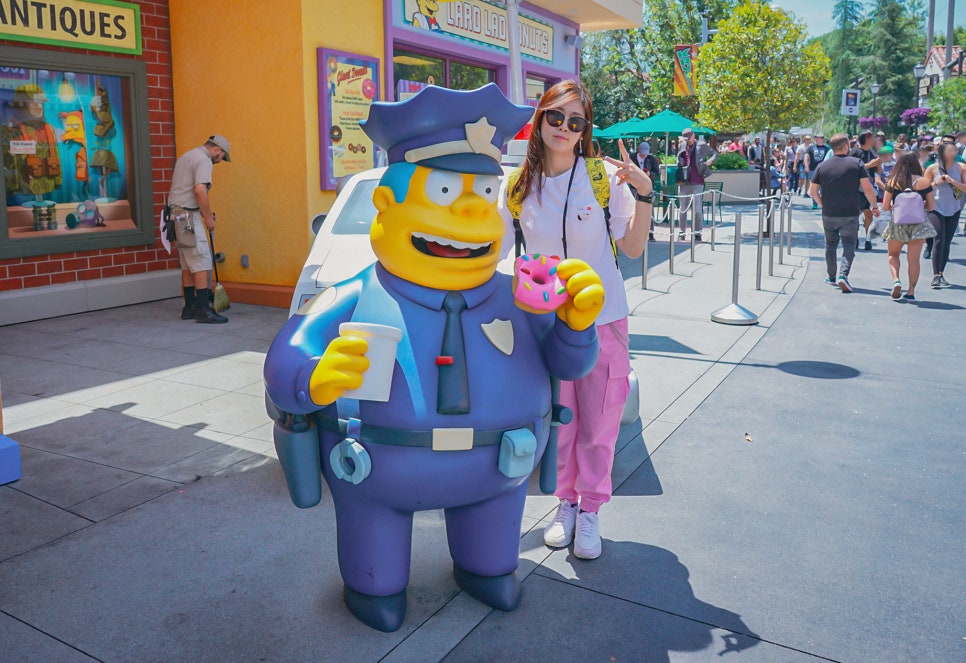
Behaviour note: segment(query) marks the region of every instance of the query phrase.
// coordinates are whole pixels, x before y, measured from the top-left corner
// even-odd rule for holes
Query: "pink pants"
[[[560,427],[558,434],[557,497],[575,503],[580,499],[580,509],[596,513],[602,504],[609,501],[612,493],[611,473],[623,409],[630,390],[629,380],[630,366],[628,347],[628,320],[624,318],[615,322],[598,326],[600,352],[598,360],[589,374],[573,382],[561,382],[560,403],[572,409],[575,417],[570,424]]]

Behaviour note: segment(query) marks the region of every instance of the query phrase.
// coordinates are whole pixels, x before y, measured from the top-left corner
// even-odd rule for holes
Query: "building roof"
[[[933,46],[930,50],[925,60],[926,72],[928,74],[937,73],[941,72],[947,61],[946,56],[946,46]],[[959,57],[963,47],[957,45],[953,45],[952,50],[952,60],[956,61]],[[959,76],[958,67],[954,66],[951,71],[951,76]]]
[[[579,24],[582,32],[617,29],[641,28],[643,23],[643,0],[529,0],[529,4],[548,10],[564,18]]]

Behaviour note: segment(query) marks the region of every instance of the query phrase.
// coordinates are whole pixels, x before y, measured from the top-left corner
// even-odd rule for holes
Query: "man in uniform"
[[[207,232],[215,229],[215,216],[211,209],[208,192],[211,186],[213,165],[223,161],[230,162],[230,144],[227,138],[217,134],[212,136],[201,146],[191,149],[178,158],[172,176],[168,201],[172,217],[186,219],[188,224],[178,223],[178,250],[182,273],[182,283],[185,304],[181,316],[181,320],[194,320],[200,323],[228,323],[228,318],[217,313],[211,307],[209,301],[209,287],[212,258]],[[191,227],[190,231],[185,232],[185,227]]]

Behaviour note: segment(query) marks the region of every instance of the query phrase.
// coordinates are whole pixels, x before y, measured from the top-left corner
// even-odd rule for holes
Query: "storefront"
[[[232,140],[232,163],[215,167],[210,197],[218,218],[218,249],[227,255],[219,274],[233,301],[286,306],[312,240],[310,221],[331,207],[340,178],[378,163],[379,156],[357,127],[373,100],[406,98],[428,84],[468,90],[493,81],[510,94],[510,28],[506,3],[494,0],[360,0],[354,3],[284,0],[271,3],[224,3],[219,0],[53,1],[0,0],[0,149],[4,165],[5,202],[0,212],[0,324],[178,296],[181,287],[177,258],[162,247],[157,222],[176,157],[217,132]],[[526,102],[534,104],[550,84],[579,74],[580,31],[640,26],[641,0],[537,0],[519,6],[520,52]]]

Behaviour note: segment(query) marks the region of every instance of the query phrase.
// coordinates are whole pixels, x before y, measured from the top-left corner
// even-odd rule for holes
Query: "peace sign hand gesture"
[[[631,160],[622,139],[619,139],[618,145],[620,150],[621,160],[617,160],[608,156],[604,157],[607,162],[618,167],[617,174],[619,183],[623,184],[628,183],[638,191],[638,195],[644,196],[653,192],[653,185],[649,176]]]

